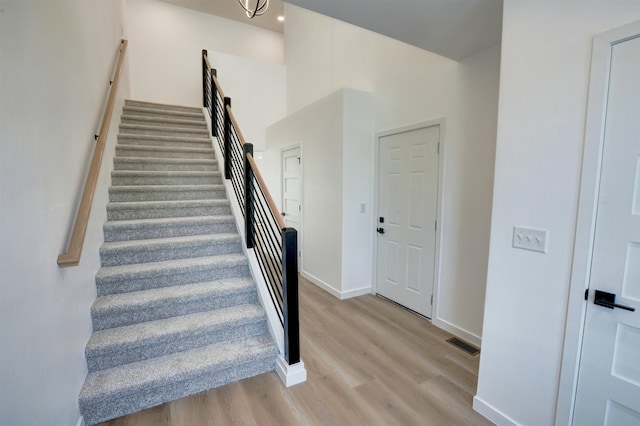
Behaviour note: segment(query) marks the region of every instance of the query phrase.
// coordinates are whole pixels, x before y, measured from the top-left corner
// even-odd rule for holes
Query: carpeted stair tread
[[[194,127],[174,125],[170,126],[163,125],[131,124],[121,123],[119,127],[120,133],[127,133],[151,135],[157,134],[160,135],[202,135],[209,136],[206,127]]]
[[[187,171],[191,170],[193,171],[200,170],[205,171],[218,170],[218,162],[214,159],[202,159],[196,158],[192,159],[184,158],[170,158],[138,157],[114,157],[114,170],[156,170],[179,171],[183,170]]]
[[[185,284],[235,277],[245,277],[249,275],[247,258],[242,254],[227,254],[223,255],[210,256],[136,264],[101,267],[96,274],[96,283],[99,296],[103,295]]]
[[[138,134],[131,134],[123,133],[118,135],[118,144],[123,145],[160,146],[192,147],[193,148],[209,148],[212,144],[210,138],[199,137],[179,136],[150,135]]]
[[[125,99],[125,108],[132,108],[130,107],[150,109],[162,111],[179,111],[184,112],[197,113],[202,117],[202,109],[199,107],[193,106],[177,105],[134,100],[130,99]]]
[[[141,240],[110,242],[103,243],[99,250],[102,266],[113,266],[146,262],[155,262],[159,261],[237,253],[242,253],[241,240],[238,233],[219,233],[217,234],[186,236]]]
[[[141,116],[158,117],[166,117],[186,119],[202,119],[202,111],[178,110],[173,110],[153,108],[146,107],[130,106],[125,105],[123,109],[123,115],[129,115],[129,114]]]
[[[195,283],[126,293],[115,294],[98,297],[91,308],[94,330],[99,330],[182,315],[230,306],[236,304],[257,303],[256,285],[252,279],[247,277]]]
[[[227,215],[231,213],[229,200],[224,199],[215,199],[211,200],[183,200],[161,201],[121,202],[111,202],[107,204],[107,216],[108,220],[120,220],[170,217],[189,216],[207,216],[219,214],[223,214]]]
[[[162,158],[182,158],[205,159],[215,159],[214,148],[201,148],[179,147],[172,146],[170,147],[165,147],[137,145],[116,144],[116,156],[131,157]]]
[[[236,340],[267,332],[265,312],[260,305],[255,303],[234,306],[184,315],[96,331],[91,336],[85,350],[89,372],[113,367],[169,354],[215,343]]]
[[[103,227],[106,242],[170,237],[177,236],[197,235],[206,233],[221,232],[236,232],[235,219],[230,215],[220,215],[218,216],[202,216],[128,220],[112,221],[106,222]]]
[[[205,269],[212,266],[232,266],[246,264],[247,260],[245,256],[240,254],[229,254],[220,256],[208,256],[204,257],[165,261],[136,264],[105,267],[101,267],[96,274],[96,280],[104,282],[117,279],[123,276],[134,277],[147,277],[156,275],[161,272],[170,273],[180,273],[196,269],[197,270]]]
[[[197,119],[177,118],[155,117],[151,117],[142,115],[126,114],[122,116],[121,122],[127,124],[143,124],[147,123],[153,125],[163,125],[192,126],[206,129],[207,123],[202,116]]]
[[[222,199],[226,197],[226,193],[224,185],[202,184],[196,185],[123,185],[113,186],[109,188],[109,201],[114,202],[158,201],[185,200]]]
[[[141,171],[117,170],[111,172],[112,186],[129,185],[175,185],[222,184],[222,177],[221,172],[217,171]]]
[[[89,374],[81,391],[79,401],[80,410],[87,424],[94,424],[189,395],[269,371],[275,369],[275,356],[278,350],[269,335],[261,335],[225,344],[215,344],[96,372]]]

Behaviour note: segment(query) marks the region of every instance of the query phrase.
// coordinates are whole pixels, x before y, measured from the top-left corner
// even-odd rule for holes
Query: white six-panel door
[[[640,425],[640,36],[617,44],[612,47],[600,184],[588,300],[573,425]],[[615,303],[636,311],[595,305],[595,289],[616,295]]]
[[[282,168],[282,214],[286,226],[297,229],[298,243],[298,263],[299,269],[302,265],[301,258],[302,247],[301,210],[301,191],[300,187],[301,177],[301,151],[300,146],[282,151],[282,156],[281,160]]]
[[[377,236],[377,269],[376,292],[424,316],[431,317],[431,298],[433,293],[438,184],[438,147],[440,132],[439,125],[435,125],[383,136],[379,138],[378,173],[378,214],[376,218]]]

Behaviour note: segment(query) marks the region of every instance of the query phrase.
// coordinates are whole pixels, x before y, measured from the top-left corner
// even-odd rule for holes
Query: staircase
[[[95,274],[98,297],[91,310],[94,330],[85,350],[89,372],[79,398],[79,405],[86,424],[92,425],[245,378],[274,370],[278,350],[268,330],[265,313],[258,301],[256,285],[251,277],[211,143],[201,109],[127,101],[124,107],[114,162],[103,244],[100,249],[102,268]]]

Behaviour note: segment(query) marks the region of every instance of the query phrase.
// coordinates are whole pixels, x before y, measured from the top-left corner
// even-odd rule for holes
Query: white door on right
[[[640,34],[636,37],[612,46],[602,159],[588,302],[573,424],[577,426],[590,425],[640,426]],[[596,289],[606,293],[596,296]],[[617,296],[613,302],[608,294]],[[603,301],[596,304],[596,298]]]
[[[435,125],[387,135],[379,138],[378,199],[378,215],[377,219],[378,239],[376,292],[381,295],[427,317],[431,317],[431,299],[433,294],[435,261],[435,250],[439,165],[439,149],[440,125]]]

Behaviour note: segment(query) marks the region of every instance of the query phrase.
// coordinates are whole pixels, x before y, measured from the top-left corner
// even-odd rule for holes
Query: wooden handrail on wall
[[[110,90],[106,107],[103,117],[98,138],[91,162],[89,171],[86,179],[81,201],[78,209],[68,247],[66,252],[59,255],[57,259],[57,264],[61,267],[77,266],[79,263],[95,191],[99,175],[100,168],[107,139],[121,74],[122,66],[128,42],[124,38],[121,42],[120,52],[112,84]]]

